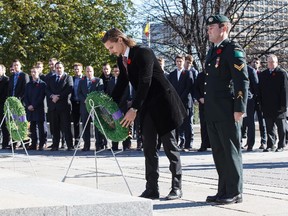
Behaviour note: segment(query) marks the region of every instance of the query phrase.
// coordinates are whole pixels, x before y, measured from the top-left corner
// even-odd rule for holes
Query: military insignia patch
[[[210,17],[208,20],[209,24],[210,23],[213,21],[213,17]]]
[[[238,50],[234,50],[234,57],[239,58],[243,58],[244,57],[244,53],[242,51]]]
[[[244,68],[245,64],[244,63],[240,65],[234,64],[234,68],[235,68],[239,71],[240,71]]]

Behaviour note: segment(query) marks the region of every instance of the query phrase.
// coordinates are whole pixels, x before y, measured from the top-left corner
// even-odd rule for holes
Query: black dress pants
[[[145,159],[145,169],[146,185],[146,189],[158,190],[159,166],[159,156],[157,146],[157,132],[153,121],[149,113],[145,117],[143,123],[142,131],[143,139],[143,147]],[[162,141],[165,153],[168,158],[170,162],[169,170],[171,171],[172,175],[172,189],[181,189],[182,169],[181,167],[180,154],[177,144],[175,133],[175,129],[160,137]]]
[[[285,146],[286,138],[286,118],[265,118],[266,128],[268,137],[267,142],[267,148],[272,148],[275,146],[276,142],[275,128],[274,126],[276,123],[278,135],[279,140],[278,143],[278,148],[282,148]]]

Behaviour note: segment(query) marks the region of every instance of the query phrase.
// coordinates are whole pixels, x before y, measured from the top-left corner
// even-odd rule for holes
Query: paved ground
[[[257,137],[254,152],[247,152],[243,149],[244,177],[244,202],[240,204],[236,204],[223,206],[207,204],[205,201],[207,195],[215,195],[217,186],[217,176],[212,157],[210,151],[202,153],[194,151],[181,153],[181,157],[183,168],[183,199],[172,201],[165,201],[163,198],[168,194],[170,186],[170,173],[168,167],[168,161],[163,151],[160,152],[160,177],[159,182],[161,199],[153,201],[154,215],[171,215],[175,216],[208,215],[219,215],[224,216],[229,215],[262,215],[269,216],[288,215],[288,150],[279,153],[273,152],[264,153],[257,149],[260,144],[259,137]],[[0,168],[8,169],[28,175],[33,175],[57,181],[65,181],[66,183],[79,185],[129,195],[131,190],[132,196],[137,196],[143,191],[145,186],[144,171],[144,161],[143,152],[134,150],[122,152],[118,153],[116,157],[125,176],[129,187],[127,187],[115,160],[111,152],[106,150],[100,153],[95,158],[94,151],[86,152],[78,151],[71,165],[74,152],[61,150],[57,152],[46,151],[29,151],[29,158],[23,150],[16,150],[14,157],[10,150],[0,150]],[[199,130],[196,130],[194,148],[198,148],[200,144],[199,136]],[[71,166],[67,175],[66,173],[70,164]],[[133,146],[135,149],[135,142]]]

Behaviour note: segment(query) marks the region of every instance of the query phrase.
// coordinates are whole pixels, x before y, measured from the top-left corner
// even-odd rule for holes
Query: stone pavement
[[[183,196],[180,200],[167,201],[163,198],[169,193],[171,176],[169,170],[169,163],[163,151],[160,151],[160,177],[159,182],[161,199],[157,200],[153,200],[153,215],[160,216],[213,215],[217,216],[236,215],[246,216],[251,215],[275,216],[288,215],[288,151],[278,152],[269,152],[265,153],[257,149],[260,145],[258,132],[254,152],[247,152],[243,149],[244,184],[243,203],[228,205],[216,205],[205,203],[206,195],[215,195],[217,187],[217,175],[210,151],[200,153],[196,151],[186,152],[181,152],[181,157],[183,169]],[[95,158],[94,151],[86,152],[77,151],[76,155],[65,179],[64,178],[72,158],[74,152],[70,152],[62,150],[57,152],[45,151],[29,151],[29,158],[23,150],[16,150],[14,157],[10,151],[6,150],[0,150],[0,169],[22,174],[29,176],[34,176],[33,168],[39,177],[56,182],[60,182],[64,179],[66,183],[74,185],[76,191],[78,186],[82,186],[93,189],[98,189],[119,194],[119,196],[125,195],[130,196],[129,190],[127,187],[115,160],[110,151],[106,150],[97,154]],[[143,152],[134,150],[120,152],[116,156],[133,196],[137,197],[145,189],[144,168],[144,161]],[[199,136],[199,130],[196,130],[194,148],[198,148],[200,144]],[[72,195],[74,190],[72,185],[70,188]],[[1,196],[1,200],[5,200],[5,196]],[[134,149],[136,144],[132,143]],[[30,165],[28,158],[32,161]],[[123,215],[119,211],[119,215]],[[110,215],[103,213],[102,215]]]

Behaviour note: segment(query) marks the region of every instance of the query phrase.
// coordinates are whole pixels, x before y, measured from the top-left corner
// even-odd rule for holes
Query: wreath
[[[26,118],[26,114],[25,109],[19,99],[15,97],[8,97],[5,102],[4,106],[4,110],[6,118],[6,125],[11,137],[15,141],[22,141],[28,139],[28,134],[29,124]]]
[[[115,142],[123,141],[128,137],[129,129],[122,126],[120,123],[123,118],[123,114],[116,103],[115,103],[111,97],[106,94],[101,92],[93,91],[87,95],[86,102],[86,108],[89,114],[93,106],[95,111],[94,116],[94,124],[99,130],[99,131],[109,139]]]

